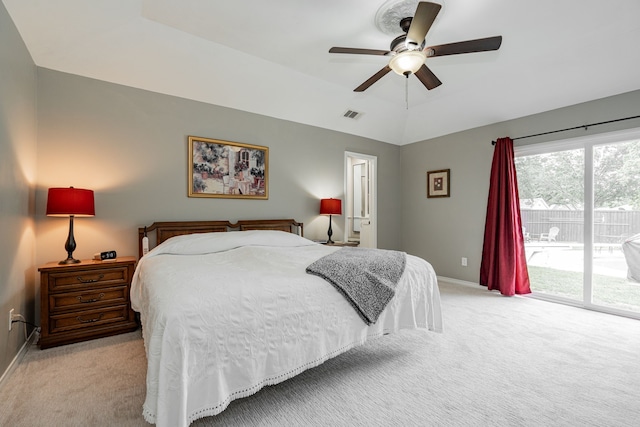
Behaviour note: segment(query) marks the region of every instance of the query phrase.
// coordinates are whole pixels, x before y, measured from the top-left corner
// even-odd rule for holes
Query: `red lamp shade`
[[[341,200],[339,199],[328,198],[330,199],[321,199],[320,208],[320,214],[329,215],[341,215],[342,211]]]
[[[95,216],[94,194],[93,190],[81,189],[71,187],[67,188],[49,188],[48,195],[46,213],[47,216],[77,216],[82,217]]]
[[[63,260],[58,264],[73,264],[81,262],[73,257],[73,252],[76,248],[76,244],[73,231],[74,216],[86,217],[95,215],[94,194],[93,190],[70,188],[49,188],[48,195],[46,213],[47,216],[69,216],[69,232],[65,247],[68,255],[67,259]]]

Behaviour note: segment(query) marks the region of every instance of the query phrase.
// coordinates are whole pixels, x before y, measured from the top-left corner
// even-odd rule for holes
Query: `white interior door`
[[[361,221],[360,234],[360,247],[373,248],[371,241],[371,222],[372,221],[368,220]]]

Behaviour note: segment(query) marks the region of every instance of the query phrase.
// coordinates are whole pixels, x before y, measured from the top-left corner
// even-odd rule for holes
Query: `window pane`
[[[613,308],[640,312],[640,140],[621,143],[595,146],[593,151],[594,161],[593,171],[594,175],[594,242],[593,265],[593,303]]]
[[[525,232],[525,250],[532,291],[536,293],[540,293],[579,301],[583,300],[584,244],[584,149],[576,149],[536,155],[516,157],[516,164],[522,221]]]

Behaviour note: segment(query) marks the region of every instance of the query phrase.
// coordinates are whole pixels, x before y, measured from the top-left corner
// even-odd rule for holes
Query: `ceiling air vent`
[[[344,112],[343,116],[346,118],[352,119],[356,119],[360,117],[363,114],[361,113],[356,111],[350,110],[348,110]]]

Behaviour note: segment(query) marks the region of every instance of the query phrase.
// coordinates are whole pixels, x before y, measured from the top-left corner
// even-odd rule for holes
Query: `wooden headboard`
[[[297,234],[303,237],[303,224],[291,219],[269,219],[267,220],[243,220],[233,223],[226,221],[185,221],[155,222],[148,226],[138,228],[138,235],[139,257],[142,258],[142,239],[146,233],[150,240],[150,247],[153,247],[172,237],[182,235],[200,233],[257,230],[278,230]]]

